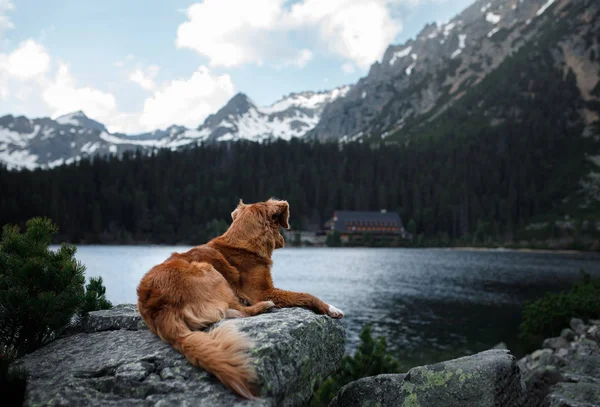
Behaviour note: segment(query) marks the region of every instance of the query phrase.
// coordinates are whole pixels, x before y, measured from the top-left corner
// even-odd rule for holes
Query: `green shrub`
[[[341,234],[337,231],[333,231],[329,232],[326,237],[326,246],[331,247],[339,247],[342,245],[341,238]]]
[[[520,328],[520,338],[527,351],[533,350],[539,347],[545,338],[556,336],[560,334],[561,330],[568,326],[571,318],[576,317],[585,319],[596,318],[600,315],[600,280],[594,279],[582,271],[582,279],[572,286],[570,290],[557,293],[546,293],[542,299],[526,303],[523,313],[523,318]]]
[[[384,336],[377,339],[372,338],[372,330],[370,325],[365,325],[362,330],[360,336],[360,342],[354,356],[344,356],[339,370],[334,374],[326,379],[321,385],[318,390],[314,393],[310,403],[311,407],[327,406],[336,395],[340,388],[349,383],[364,377],[372,376],[387,373],[395,373],[399,371],[399,363],[386,351],[387,345]]]
[[[57,337],[76,321],[85,317],[92,310],[110,308],[111,304],[105,299],[105,290],[100,279],[92,279],[87,286],[87,293],[84,287],[85,279],[84,275],[85,267],[74,258],[76,247],[63,244],[59,250],[54,251],[49,248],[53,237],[57,232],[57,227],[47,218],[33,218],[27,222],[26,231],[21,234],[18,226],[5,226],[0,243],[0,353],[8,360],[18,357],[35,350]]]

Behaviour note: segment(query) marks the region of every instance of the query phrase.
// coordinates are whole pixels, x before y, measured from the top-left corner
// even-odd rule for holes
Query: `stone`
[[[500,349],[504,350],[508,349],[507,344],[503,342],[499,342],[499,343],[495,345],[492,349]]]
[[[332,402],[329,407],[379,406],[462,407],[466,406],[475,407],[511,407],[521,405],[526,395],[524,383],[514,357],[507,350],[490,350],[477,354],[432,365],[412,368],[406,375],[385,375],[366,378],[351,383],[343,387]]]
[[[549,407],[596,407],[600,405],[600,385],[589,383],[558,383],[555,387],[547,399]]]
[[[591,356],[577,357],[570,361],[569,365],[564,370],[563,374],[568,381],[577,382],[586,382],[600,384],[600,356],[596,355]]]
[[[549,365],[539,367],[525,374],[524,379],[527,391],[526,399],[522,406],[543,406],[544,401],[550,392],[553,386],[562,381],[563,378],[560,372],[556,367]]]
[[[586,331],[586,327],[582,319],[576,318],[572,318],[570,321],[570,326],[573,331],[579,335],[583,335]]]
[[[566,328],[561,331],[561,335],[560,336],[564,338],[569,342],[574,340],[575,338],[575,331],[574,333],[572,329]]]
[[[563,348],[568,348],[570,345],[568,341],[563,337],[557,337],[553,338],[549,338],[543,341],[542,348],[546,348],[556,350]]]
[[[586,337],[593,340],[597,342],[600,342],[600,326],[596,325],[593,325],[588,329],[586,333]]]
[[[553,351],[550,349],[538,349],[531,354],[531,360],[537,361],[538,360],[542,359],[544,356],[553,354]]]
[[[138,330],[146,328],[145,324],[137,309],[137,306],[133,304],[120,304],[108,310],[94,311],[84,324],[83,329],[87,333],[121,329],[132,330]]]
[[[216,406],[299,406],[307,402],[316,386],[337,369],[343,356],[345,346],[345,331],[340,321],[299,308],[283,309],[249,318],[229,320],[221,323],[233,323],[253,340],[254,344],[251,350],[259,378],[260,399],[245,401],[223,386],[214,376],[189,364],[182,355],[146,329],[134,305],[124,305],[108,310],[91,313],[83,332],[59,339],[14,363],[16,367],[25,367],[30,373],[25,405],[78,406]]]

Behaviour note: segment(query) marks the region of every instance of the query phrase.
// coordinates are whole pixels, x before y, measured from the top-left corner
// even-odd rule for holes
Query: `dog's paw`
[[[272,301],[265,301],[265,307],[266,305],[267,309],[271,309],[275,307],[275,303]]]
[[[328,315],[333,318],[339,319],[344,317],[344,312],[332,305],[328,304]]]

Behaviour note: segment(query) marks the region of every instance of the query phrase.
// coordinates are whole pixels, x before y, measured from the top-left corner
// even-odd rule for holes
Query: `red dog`
[[[311,295],[281,290],[274,287],[270,270],[272,263],[271,257],[273,250],[284,246],[284,240],[279,231],[280,226],[289,229],[289,204],[285,201],[271,199],[265,202],[246,205],[241,202],[231,215],[233,222],[227,232],[204,245],[196,247],[184,253],[173,253],[169,259],[151,269],[142,279],[138,288],[138,308],[149,329],[184,355],[189,362],[214,374],[227,386],[245,398],[254,398],[252,388],[257,375],[246,352],[250,342],[231,324],[222,324],[209,332],[197,331],[225,318],[246,317],[263,313],[274,307],[304,307],[320,314],[326,314],[334,318],[343,318],[343,312]],[[250,304],[246,307],[240,300]]]

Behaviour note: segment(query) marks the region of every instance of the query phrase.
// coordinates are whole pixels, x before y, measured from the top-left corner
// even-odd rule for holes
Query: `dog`
[[[245,204],[241,201],[231,214],[232,222],[229,228],[223,235],[183,253],[174,253],[164,262],[154,267],[144,275],[137,289],[139,311],[150,330],[185,356],[191,364],[212,373],[226,386],[241,396],[249,399],[256,398],[255,384],[256,374],[247,351],[251,345],[249,340],[231,324],[224,323],[208,332],[199,331],[222,319],[254,316],[266,312],[275,307],[303,307],[334,318],[343,318],[342,311],[309,294],[281,290],[274,287],[270,269],[272,264],[271,256],[275,249],[284,247],[284,239],[280,232],[280,227],[289,229],[289,204],[285,201],[272,198],[264,202]]]

